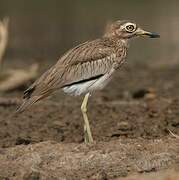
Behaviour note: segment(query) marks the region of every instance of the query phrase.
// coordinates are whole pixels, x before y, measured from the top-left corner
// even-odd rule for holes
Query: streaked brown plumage
[[[128,47],[128,40],[133,37],[137,36],[146,35],[154,38],[159,36],[156,34],[145,31],[140,28],[134,23],[127,21],[116,21],[108,27],[103,37],[92,41],[88,41],[84,43],[79,45],[68,51],[61,57],[57,63],[48,70],[27,89],[24,93],[24,102],[18,110],[18,112],[21,112],[36,102],[48,96],[53,92],[59,89],[62,89],[66,92],[72,94],[79,95],[83,93],[89,93],[97,89],[103,88],[111,78],[113,74],[120,66],[125,59]]]

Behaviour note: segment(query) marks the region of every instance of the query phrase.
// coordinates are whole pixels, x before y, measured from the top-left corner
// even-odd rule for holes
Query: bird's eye
[[[131,32],[135,31],[135,26],[133,25],[128,25],[125,27],[126,31]]]

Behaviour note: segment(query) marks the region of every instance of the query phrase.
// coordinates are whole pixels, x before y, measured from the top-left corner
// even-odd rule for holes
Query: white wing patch
[[[96,80],[93,80],[78,84],[76,84],[69,86],[63,88],[63,91],[66,93],[77,96],[85,93],[91,92],[95,90],[101,89],[105,87],[111,79],[112,75],[115,70],[113,69],[111,69],[109,73],[107,73],[103,76]]]

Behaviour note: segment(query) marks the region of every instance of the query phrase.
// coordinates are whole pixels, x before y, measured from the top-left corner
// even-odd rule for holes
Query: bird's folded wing
[[[113,51],[113,48],[104,45],[100,40],[96,40],[96,41],[87,42],[80,45],[70,50],[60,58],[58,62],[42,75],[30,88],[25,91],[25,99],[27,96],[27,98],[31,96],[32,95],[42,95],[46,96],[50,92],[65,86],[66,85],[72,83],[74,83],[102,75],[109,71],[112,67],[115,55]]]
[[[56,66],[64,65],[67,67],[64,69],[64,73],[62,78],[60,82],[61,86],[62,87],[66,85],[76,83],[97,77],[98,77],[105,74],[105,73],[109,72],[112,67],[114,60],[114,49],[111,47],[105,46],[101,41],[97,40],[93,41],[82,44],[73,49],[68,52],[57,62]]]

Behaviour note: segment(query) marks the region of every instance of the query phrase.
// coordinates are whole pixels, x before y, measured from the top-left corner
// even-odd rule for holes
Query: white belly
[[[71,94],[76,96],[79,95],[90,92],[97,90],[99,90],[105,87],[111,79],[112,77],[112,75],[115,70],[113,69],[111,69],[110,72],[107,73],[103,76],[96,80],[93,80],[78,84],[76,84],[69,86],[63,88],[63,91],[66,93]]]

